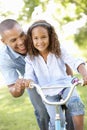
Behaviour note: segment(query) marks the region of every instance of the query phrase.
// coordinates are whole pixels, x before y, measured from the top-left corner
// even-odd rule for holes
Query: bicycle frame
[[[58,106],[60,106],[66,104],[66,103],[70,98],[73,92],[74,88],[80,84],[81,85],[83,85],[83,80],[78,80],[74,82],[70,88],[70,90],[66,98],[66,99],[63,100],[63,99],[57,102],[52,102],[48,101],[43,93],[42,89],[48,89],[53,88],[51,89],[59,88],[59,86],[44,87],[40,87],[40,86],[32,82],[29,87],[34,88],[35,86],[36,90],[41,97],[44,102],[49,105],[54,105],[56,110],[55,121],[55,130],[66,130],[65,114],[63,111],[62,111],[63,110],[59,108],[62,108]],[[63,113],[63,115],[62,115],[64,119],[61,119],[63,123],[62,124],[61,126],[60,116],[59,112],[60,113],[60,109],[61,110],[62,112],[61,113]],[[65,86],[64,87],[65,89]]]

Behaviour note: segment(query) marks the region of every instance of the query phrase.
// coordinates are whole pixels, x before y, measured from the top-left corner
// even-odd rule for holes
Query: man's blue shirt
[[[22,76],[24,75],[25,69],[25,60],[24,59],[25,57],[13,51],[9,46],[4,45],[0,47],[0,71],[3,75],[7,85],[9,85],[15,83],[16,81],[19,77],[19,75]]]

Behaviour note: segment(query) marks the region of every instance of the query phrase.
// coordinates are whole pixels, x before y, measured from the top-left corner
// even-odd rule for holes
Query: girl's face
[[[49,37],[47,29],[43,27],[39,26],[38,26],[32,29],[32,38],[34,47],[41,53],[39,54],[43,54],[43,53],[47,52],[47,49],[49,45]]]

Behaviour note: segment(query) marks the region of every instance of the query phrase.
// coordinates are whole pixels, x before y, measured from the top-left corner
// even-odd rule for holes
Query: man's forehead
[[[19,31],[17,30],[22,30],[22,28],[19,24],[15,24],[13,27],[9,28],[8,27],[4,29],[3,33],[9,31],[15,30]]]
[[[8,30],[4,33],[3,38],[3,40],[10,42],[11,41],[14,39],[17,39],[23,32],[23,30],[21,29],[17,30],[19,29],[15,30],[17,29],[12,29],[12,31]]]
[[[19,33],[23,32],[22,28],[19,26],[15,26],[11,29],[7,29],[9,30],[4,31],[3,35],[9,35],[10,33],[10,35]]]

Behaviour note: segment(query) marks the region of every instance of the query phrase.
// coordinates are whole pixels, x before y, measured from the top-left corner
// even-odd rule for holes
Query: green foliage
[[[87,15],[87,1],[85,0],[65,0],[57,1],[59,0],[54,0],[54,3],[57,5],[55,10],[56,10],[54,14],[53,15],[56,20],[62,25],[67,24],[69,22],[78,20],[83,17],[83,13],[85,15]]]
[[[37,0],[24,0],[24,8],[23,6],[22,11],[20,15],[19,14],[19,18],[20,20],[24,20],[28,21],[30,18],[32,14],[32,12],[33,12],[35,7],[39,5],[39,0],[35,1]]]
[[[85,111],[84,124],[85,128],[84,126],[84,130],[87,130],[87,86],[83,87],[78,86],[78,91],[80,95],[80,97],[81,97],[83,102],[85,106]]]
[[[63,25],[69,22],[78,20],[83,17],[83,13],[87,18],[87,0],[61,0],[62,7],[64,8],[65,12],[64,12],[65,14],[62,18],[62,22],[61,20],[60,24],[64,24]],[[74,35],[75,43],[77,43],[79,47],[86,49],[87,49],[87,23],[83,26],[85,27],[80,27],[82,28],[78,29],[78,33]],[[56,3],[59,3],[57,2],[59,1],[55,0]],[[74,14],[75,15],[72,14],[73,12]],[[57,12],[58,14],[58,11]],[[86,55],[87,57],[87,54]]]
[[[1,12],[1,14],[0,15],[4,17],[6,17],[10,15],[12,15],[14,14],[10,11],[6,11],[8,12]]]
[[[51,10],[50,8],[49,10],[49,14],[48,16],[51,14],[54,20],[54,21],[59,22],[57,23],[61,26],[60,27],[65,24],[69,23],[69,22],[78,20],[84,16],[84,14],[87,18],[87,0],[53,0],[53,1],[55,5],[54,7],[53,5]],[[31,21],[32,14],[35,10],[36,8],[40,6],[42,10],[43,14],[46,10],[47,12],[48,6],[52,1],[46,0],[23,0],[24,4],[24,6],[22,8],[21,13],[20,11],[18,18],[17,16],[17,20],[23,22],[23,24],[28,23]],[[78,32],[75,37],[75,41],[78,45],[82,47],[87,46],[86,44],[87,44],[86,36],[87,30],[86,32],[87,28],[87,27],[82,27]],[[6,11],[0,8],[0,16],[1,14],[0,18],[2,15],[2,18],[7,18],[9,16],[15,15],[10,11]],[[51,12],[52,9],[53,11],[52,15]],[[1,5],[1,1],[0,3]],[[39,13],[41,13],[40,11]]]
[[[78,28],[78,32],[75,36],[75,42],[81,47],[85,49],[87,49],[87,24],[86,22],[85,26],[79,29]]]
[[[48,0],[42,1],[42,2],[39,0],[24,0],[24,8],[23,6],[22,11],[19,16],[18,20],[23,20],[28,22],[31,18],[33,12],[35,8],[41,5],[44,12],[46,9],[45,7],[48,2]]]
[[[74,18],[68,17],[70,16],[66,16],[62,19],[65,21],[69,21],[68,22],[74,21]]]
[[[83,12],[84,13],[87,15],[87,0],[62,0],[62,2],[61,2],[63,6],[67,7],[67,6],[70,2],[71,4],[75,4],[76,8],[76,13],[79,14]]]
[[[81,18],[82,17],[82,13],[83,14],[87,15],[87,0],[61,0],[61,5],[65,8],[65,12],[64,21],[66,19],[67,22],[76,20]],[[71,7],[73,4],[73,8],[74,6],[76,7],[74,8],[73,9],[72,12],[75,11],[75,15],[76,14],[72,20],[72,15],[68,15],[67,17],[66,10],[67,12],[67,7]],[[57,4],[58,2],[59,1],[55,0],[56,2]]]

